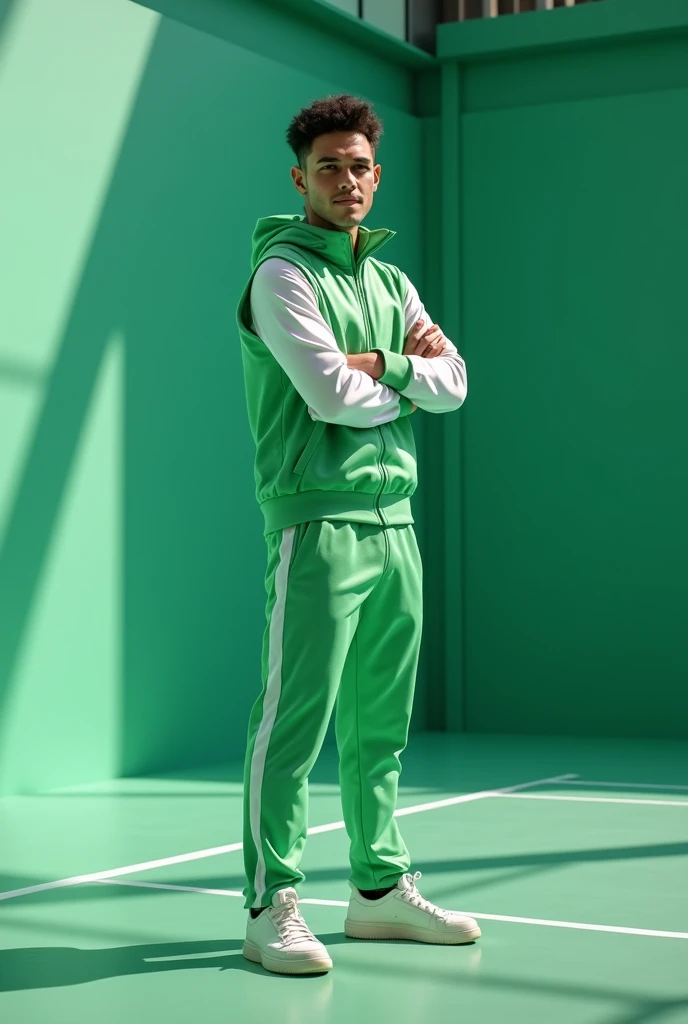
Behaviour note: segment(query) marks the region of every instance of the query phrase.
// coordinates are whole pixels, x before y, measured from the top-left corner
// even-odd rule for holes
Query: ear
[[[299,192],[305,193],[307,189],[303,181],[303,172],[299,165],[291,168],[291,176],[295,186]]]

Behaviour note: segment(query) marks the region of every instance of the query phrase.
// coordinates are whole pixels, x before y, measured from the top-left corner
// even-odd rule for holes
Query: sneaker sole
[[[352,938],[372,940],[379,939],[416,941],[431,944],[439,944],[454,945],[471,943],[481,936],[481,930],[477,928],[468,932],[451,933],[445,934],[431,933],[421,929],[416,929],[411,926],[394,926],[383,924],[353,922],[347,919],[345,923],[345,936]]]
[[[283,960],[265,955],[255,944],[245,940],[243,947],[243,956],[249,961],[260,964],[268,971],[279,974],[298,975],[325,973],[332,969],[333,964],[330,958],[308,958]]]

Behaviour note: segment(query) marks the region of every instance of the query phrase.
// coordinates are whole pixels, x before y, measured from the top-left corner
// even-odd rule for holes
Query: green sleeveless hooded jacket
[[[405,339],[405,283],[399,268],[372,257],[397,232],[359,227],[358,250],[354,255],[350,234],[309,225],[302,215],[277,215],[258,219],[252,239],[251,274],[238,303],[236,317],[240,338],[249,423],[256,448],[254,471],[257,500],[265,518],[265,534],[303,522],[324,519],[353,521],[383,526],[414,523],[409,500],[417,488],[416,447],[409,415],[413,410],[412,402],[401,394],[399,417],[379,426],[355,427],[312,419],[305,402],[267,346],[251,329],[250,291],[254,273],[263,261],[276,255],[296,265],[313,287],[321,312],[344,355],[375,350],[386,352],[386,370],[379,382],[400,390],[409,383],[413,367],[402,355]]]

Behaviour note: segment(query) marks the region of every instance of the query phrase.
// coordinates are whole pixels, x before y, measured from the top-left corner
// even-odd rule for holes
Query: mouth
[[[349,197],[346,198],[333,200],[336,204],[349,206],[358,205],[360,202],[360,200]]]

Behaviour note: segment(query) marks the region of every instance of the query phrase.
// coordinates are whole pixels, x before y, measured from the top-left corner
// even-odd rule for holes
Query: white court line
[[[121,868],[74,876],[54,881],[0,893],[0,901],[37,892],[89,882],[96,882],[107,878],[165,866],[174,863],[187,862],[223,853],[227,853],[242,849],[243,843],[236,843],[228,846],[213,848],[142,863]]]
[[[546,919],[534,919],[522,917],[475,913],[467,910],[461,912],[477,919],[563,928],[579,930],[604,932],[639,936],[681,939],[688,939],[688,933],[617,926],[590,924],[586,923],[558,921]]]
[[[119,868],[84,874],[4,892],[0,892],[0,901],[43,891],[85,883],[96,882],[107,879],[165,866],[184,863],[226,853],[238,851],[243,848],[243,843],[239,843],[187,853]],[[569,774],[534,781],[494,790],[482,791],[438,801],[400,809],[393,816],[397,817],[486,798],[496,795],[563,781],[576,776]],[[314,827],[307,830],[309,835],[344,829],[346,823],[342,821]]]
[[[579,930],[604,932],[639,936],[681,939],[688,939],[688,933],[636,928],[621,926],[602,925],[511,916],[486,914],[463,910],[459,912],[480,920],[486,920]],[[169,889],[215,895],[240,897],[244,894],[233,891],[141,882],[103,879],[103,884]],[[347,902],[303,898],[298,903],[342,907],[349,907]]]
[[[110,879],[100,879],[97,884],[105,884],[125,886],[168,890],[190,892],[212,895],[243,898],[243,892],[234,890],[215,889],[180,885],[168,883],[156,883],[130,880]]]
[[[446,807],[518,791],[543,785],[555,783],[576,777],[572,774],[569,773],[548,779],[543,779],[508,787],[503,787],[499,789],[482,791],[433,802],[400,809],[395,812],[394,817],[401,817],[407,815]],[[340,827],[344,827],[343,821]]]
[[[111,879],[102,879],[96,884],[105,884],[169,890],[232,897],[243,898],[243,893],[239,891],[206,888],[163,883],[153,883],[129,880]],[[348,903],[340,901],[325,900],[304,898],[299,898],[299,903],[318,905],[347,907]]]
[[[632,788],[644,790],[648,790],[652,789],[663,790],[688,791],[688,785],[679,785],[671,784],[616,782],[602,781],[587,781],[577,778],[562,779],[562,784],[569,785],[587,787],[603,787],[617,789]]]
[[[520,799],[588,802],[615,804],[622,804],[688,807],[688,801],[673,801],[615,798],[589,797],[580,797],[559,795],[539,794],[505,793],[495,794],[495,798],[506,799]]]

